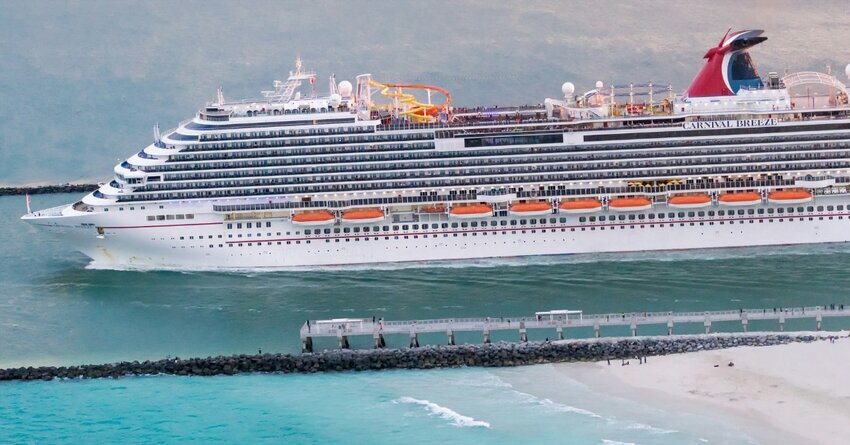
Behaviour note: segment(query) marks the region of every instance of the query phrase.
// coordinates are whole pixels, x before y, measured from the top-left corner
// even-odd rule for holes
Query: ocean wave
[[[614,440],[606,439],[601,439],[601,443],[604,445],[637,445],[636,443],[632,442],[623,442]]]
[[[449,421],[454,425],[460,427],[479,427],[490,428],[490,423],[465,416],[449,408],[437,404],[427,400],[417,399],[405,396],[394,401],[394,403],[409,404],[415,404],[425,407],[431,416],[436,416]]]

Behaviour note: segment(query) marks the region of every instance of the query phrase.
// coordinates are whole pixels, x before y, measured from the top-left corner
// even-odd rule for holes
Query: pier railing
[[[620,326],[630,326],[633,337],[637,335],[637,326],[652,325],[666,325],[668,334],[672,335],[675,324],[702,323],[706,333],[710,332],[712,323],[734,321],[740,322],[745,332],[750,320],[778,320],[779,331],[784,331],[785,320],[808,318],[814,319],[815,323],[812,327],[820,331],[823,317],[850,317],[850,306],[840,305],[782,308],[745,309],[714,311],[669,312],[627,312],[584,315],[578,311],[571,311],[570,315],[543,313],[531,316],[452,318],[413,320],[384,320],[380,318],[349,318],[307,321],[300,330],[300,334],[304,351],[311,351],[314,338],[329,337],[338,339],[340,347],[348,347],[348,337],[370,335],[375,339],[375,347],[383,347],[385,343],[384,336],[395,334],[410,335],[411,346],[418,346],[418,335],[424,333],[445,333],[448,337],[449,344],[454,344],[454,333],[459,332],[481,332],[485,342],[489,342],[493,331],[518,331],[520,340],[527,341],[527,331],[533,329],[554,329],[558,339],[564,339],[564,330],[570,328],[593,327],[595,336],[600,337],[601,327]]]

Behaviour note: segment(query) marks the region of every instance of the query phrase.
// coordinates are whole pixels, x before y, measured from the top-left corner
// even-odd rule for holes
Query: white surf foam
[[[449,408],[437,404],[427,400],[423,400],[405,396],[394,401],[394,403],[411,404],[419,405],[425,407],[431,416],[436,416],[449,421],[454,425],[460,427],[479,427],[490,428],[490,423],[465,416]]]

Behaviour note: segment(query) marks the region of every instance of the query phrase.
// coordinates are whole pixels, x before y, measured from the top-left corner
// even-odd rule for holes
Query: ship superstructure
[[[846,87],[830,73],[808,72],[760,77],[747,50],[766,39],[759,30],[729,33],[705,55],[706,64],[682,96],[662,82],[607,86],[597,81],[595,88],[580,95],[569,81],[562,86],[563,98],[547,99],[540,105],[504,108],[464,108],[453,106],[449,92],[434,86],[378,82],[367,74],[357,77],[355,84],[330,78],[328,95],[315,95],[316,75],[300,65],[260,99],[227,102],[222,91],[193,118],[164,133],[154,128],[154,142],[114,168],[114,179],[76,203],[25,215],[24,220],[62,233],[99,266],[202,269],[351,264],[617,251],[634,251],[847,241],[850,236],[850,119]]]

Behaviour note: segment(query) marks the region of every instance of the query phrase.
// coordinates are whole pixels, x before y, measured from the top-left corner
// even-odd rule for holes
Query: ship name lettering
[[[739,120],[717,121],[705,121],[683,122],[683,129],[707,129],[730,128],[753,127],[773,126],[778,124],[778,120],[775,118],[767,118],[765,119],[751,119]]]

